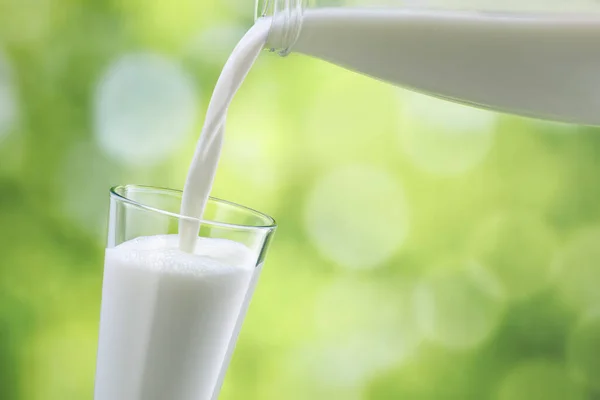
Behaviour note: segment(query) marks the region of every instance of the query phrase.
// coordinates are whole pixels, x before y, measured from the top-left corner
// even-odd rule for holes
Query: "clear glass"
[[[183,192],[168,189],[129,185],[111,188],[108,239],[103,282],[102,304],[94,400],[144,400],[159,399],[182,400],[209,400],[217,397],[248,306],[276,226],[272,218],[255,210],[212,197],[208,202],[200,230],[198,248],[202,248],[203,243],[218,243],[237,246],[236,250],[243,250],[245,270],[237,269],[228,261],[232,254],[205,256],[200,269],[193,269],[199,262],[199,256],[180,253],[176,245],[162,253],[151,253],[147,249],[123,250],[121,244],[142,237],[177,234],[180,219],[191,219],[178,214]],[[176,236],[163,236],[176,240]]]

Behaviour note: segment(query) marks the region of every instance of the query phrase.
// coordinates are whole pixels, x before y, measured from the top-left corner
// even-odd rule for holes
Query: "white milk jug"
[[[405,2],[398,0],[338,0],[312,1],[309,7],[304,0],[258,0],[256,18],[271,18],[267,47],[283,55],[294,52],[310,55],[397,85],[446,99],[500,111],[545,119],[589,125],[600,125],[600,5],[588,0],[572,1],[556,0],[539,4],[514,0],[494,2],[500,6],[494,9],[482,1],[466,1],[463,7],[450,7],[441,0],[425,2],[426,8],[415,6],[415,2]],[[487,11],[475,11],[478,7]]]

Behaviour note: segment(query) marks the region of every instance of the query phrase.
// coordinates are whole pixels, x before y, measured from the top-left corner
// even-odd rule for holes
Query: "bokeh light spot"
[[[509,297],[516,299],[522,298],[533,294],[545,287],[550,281],[552,276],[554,252],[558,243],[556,235],[550,226],[540,216],[526,212],[513,212],[491,216],[482,222],[475,230],[470,241],[470,255],[488,267],[498,278],[504,293]]]
[[[18,105],[15,86],[14,77],[8,60],[5,54],[0,49],[0,141],[16,123],[18,111]]]
[[[360,380],[340,380],[338,376],[348,374],[349,370],[361,368],[353,358],[354,353],[348,353],[340,352],[340,347],[334,344],[319,345],[313,344],[301,347],[289,352],[285,358],[278,360],[276,368],[272,368],[271,375],[263,382],[260,398],[267,400],[280,400],[283,392],[286,400],[327,399],[361,400],[365,399],[364,392],[364,382]],[[332,374],[332,379],[327,379]]]
[[[109,187],[123,183],[121,179],[125,172],[109,161],[92,143],[75,143],[66,153],[62,167],[59,171],[59,180],[62,191],[62,212],[66,219],[91,237],[104,244],[107,225]]]
[[[402,107],[398,117],[399,124],[398,128],[401,148],[418,168],[430,173],[438,175],[459,175],[479,164],[485,157],[492,145],[498,117],[495,113],[442,100],[421,94],[404,91],[401,97]]]
[[[316,332],[328,345],[324,358],[329,364],[324,363],[314,368],[329,369],[318,376],[343,382],[364,381],[386,368],[403,364],[413,355],[421,339],[414,317],[410,285],[399,282],[370,282],[351,279],[343,279],[334,282],[323,289],[317,300],[314,314]],[[355,360],[350,364],[345,358],[349,356]]]
[[[483,267],[472,265],[460,270],[453,267],[441,269],[433,275],[424,279],[414,292],[414,302],[419,326],[423,333],[429,340],[451,349],[463,350],[475,348],[491,337],[501,320],[504,308],[502,299],[495,290],[489,289],[495,285],[490,285],[491,274],[486,271],[486,282],[482,285],[481,273],[473,272]]]
[[[496,398],[498,400],[583,400],[587,399],[584,391],[581,387],[571,380],[565,370],[562,366],[545,361],[530,361],[523,364],[519,365],[507,374],[500,385]]]
[[[600,391],[600,314],[597,313],[586,317],[575,327],[568,340],[568,366],[570,371],[576,380],[594,388],[595,390]]]
[[[570,241],[557,258],[557,286],[562,299],[569,305],[577,310],[587,311],[587,310],[600,308],[600,228],[595,228],[584,231],[578,234]]]
[[[304,356],[296,355],[297,359],[303,363],[306,379],[310,384],[323,389],[352,389],[359,392],[371,377],[375,376],[382,366],[382,361],[380,357],[373,356],[373,351],[380,356],[384,346],[366,338],[359,339],[355,337],[354,339],[340,339],[340,341],[315,344],[302,350]]]
[[[307,394],[313,394],[320,398],[364,398],[362,393],[369,382],[384,374],[391,369],[405,365],[415,358],[421,340],[421,334],[416,325],[412,302],[412,284],[403,280],[393,281],[371,281],[353,278],[345,278],[336,280],[323,287],[316,297],[312,314],[314,318],[314,334],[294,351],[290,355],[286,369],[302,382],[304,398],[311,398]]]
[[[95,129],[96,139],[100,146],[108,155],[122,163],[140,165],[154,165],[163,161],[180,147],[194,126],[198,107],[194,83],[178,64],[171,60],[154,54],[130,54],[115,60],[105,72],[98,85],[95,95]]]
[[[400,248],[408,232],[408,212],[403,191],[397,179],[385,170],[365,165],[349,165],[334,170],[320,178],[309,194],[304,213],[304,221],[305,229],[313,243],[321,253],[339,264],[353,269],[370,268],[379,266],[392,256]]]

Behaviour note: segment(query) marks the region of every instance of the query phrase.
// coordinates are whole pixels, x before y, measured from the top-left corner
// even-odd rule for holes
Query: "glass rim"
[[[241,205],[233,202],[209,196],[209,202],[213,202],[238,208],[255,215],[268,222],[268,224],[260,225],[246,225],[229,223],[210,220],[181,215],[181,214],[160,209],[131,199],[119,193],[118,190],[136,189],[158,191],[177,195],[181,198],[183,191],[175,189],[153,186],[131,184],[117,185],[110,188],[110,196],[130,205],[143,210],[160,214],[178,219],[197,222],[201,225],[209,225],[235,229],[250,230],[273,230],[278,226],[274,218],[266,214],[246,206]]]

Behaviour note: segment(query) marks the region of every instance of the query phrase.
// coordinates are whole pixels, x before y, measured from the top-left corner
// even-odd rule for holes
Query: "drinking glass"
[[[209,400],[217,397],[250,300],[277,224],[271,217],[246,207],[211,197],[201,221],[178,214],[182,196],[182,191],[144,186],[128,185],[115,187],[110,190],[110,206],[107,251],[104,273],[98,354],[95,385],[95,400]],[[131,240],[150,236],[177,234],[181,219],[200,223],[199,237],[233,241],[245,246],[252,259],[251,277],[232,289],[227,277],[228,270],[203,277],[202,270],[169,275],[167,280],[155,270],[161,266],[154,263],[130,268],[126,260],[123,265],[109,260],[111,249]],[[171,251],[178,255],[176,246]]]

